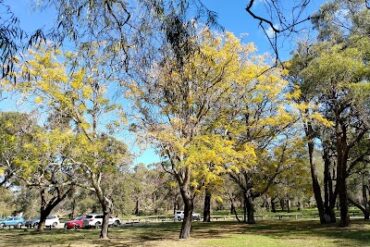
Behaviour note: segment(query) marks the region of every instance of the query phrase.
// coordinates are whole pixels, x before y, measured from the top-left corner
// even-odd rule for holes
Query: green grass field
[[[301,221],[261,222],[255,225],[246,225],[233,222],[194,223],[191,239],[185,240],[177,240],[180,223],[162,223],[132,226],[117,229],[110,229],[110,240],[98,240],[98,230],[72,230],[68,231],[60,230],[47,230],[43,233],[38,233],[33,230],[15,229],[2,229],[0,232],[0,246],[119,246],[170,246],[183,247],[187,246],[240,247],[288,247],[292,246],[307,247],[358,246],[370,246],[370,222],[359,221],[353,221],[349,228],[341,228],[334,225],[328,226],[320,226],[317,221]]]

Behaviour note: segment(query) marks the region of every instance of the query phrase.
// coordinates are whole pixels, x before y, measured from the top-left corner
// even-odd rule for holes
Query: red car
[[[67,221],[64,226],[65,229],[78,229],[83,228],[84,221],[86,217],[85,215],[77,217],[73,220]]]

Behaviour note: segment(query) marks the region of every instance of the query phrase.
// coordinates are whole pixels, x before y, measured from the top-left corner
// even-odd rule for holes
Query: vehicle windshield
[[[52,219],[56,218],[56,216],[48,216],[47,219]]]
[[[75,218],[75,220],[79,220],[83,219],[83,216],[78,216],[80,217]]]
[[[93,218],[93,215],[87,215],[86,218],[89,219]]]

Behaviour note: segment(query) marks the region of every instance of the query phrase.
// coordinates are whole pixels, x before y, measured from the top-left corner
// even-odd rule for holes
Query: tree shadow
[[[282,240],[303,240],[312,237],[324,237],[332,240],[340,246],[370,246],[370,222],[358,221],[352,221],[352,225],[348,228],[342,228],[335,225],[321,225],[316,221],[288,221],[260,222],[254,225],[250,225],[233,222],[214,222],[208,223],[194,222],[191,237],[193,239],[201,239],[230,238],[230,236],[238,235],[248,237],[248,235],[267,236],[267,237]],[[98,240],[98,234],[99,230],[83,230],[75,231],[53,230],[40,233],[34,231],[12,230],[0,230],[0,246],[52,246],[56,244],[67,246],[71,244],[75,245],[79,243],[90,244],[96,246],[146,246],[152,243],[162,243],[159,241],[178,241],[181,223],[161,223],[140,225],[110,230],[110,240]]]

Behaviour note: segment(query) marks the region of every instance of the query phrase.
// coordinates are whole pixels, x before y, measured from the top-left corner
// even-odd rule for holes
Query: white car
[[[184,218],[184,211],[176,211],[174,217],[174,219],[178,221],[182,221]],[[192,219],[195,220],[200,220],[200,214],[198,213],[193,213],[192,215]]]
[[[52,215],[51,215],[47,217],[45,222],[45,226],[48,227],[52,227],[54,228],[58,226],[60,222],[58,216]],[[36,227],[38,226],[40,220],[38,219],[33,222],[33,226]]]
[[[84,228],[92,228],[90,227],[100,228],[102,224],[103,220],[103,214],[87,214],[83,224],[84,226]],[[108,226],[118,226],[121,224],[121,220],[119,218],[111,216],[109,219]]]

